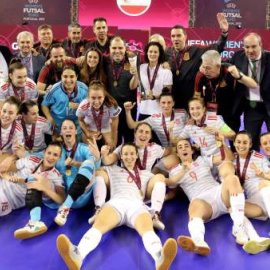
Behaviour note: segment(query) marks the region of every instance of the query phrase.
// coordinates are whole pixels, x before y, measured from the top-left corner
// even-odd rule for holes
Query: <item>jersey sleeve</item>
[[[117,106],[118,107],[112,106],[112,108],[111,106],[109,110],[111,118],[113,118],[119,116],[119,114],[120,114],[122,110],[121,107]]]

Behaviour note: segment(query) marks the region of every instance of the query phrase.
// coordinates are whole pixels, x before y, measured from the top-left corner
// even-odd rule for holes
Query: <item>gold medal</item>
[[[216,141],[216,144],[218,148],[222,147],[223,144],[222,141],[218,141],[220,140]]]
[[[116,80],[113,82],[114,87],[117,87],[118,84]]]
[[[179,70],[176,70],[176,74],[177,76],[181,73],[180,72]]]
[[[66,172],[66,176],[71,176],[72,172],[71,173],[71,169],[67,169]]]
[[[140,189],[140,194],[143,198],[144,194],[142,190],[141,191]]]

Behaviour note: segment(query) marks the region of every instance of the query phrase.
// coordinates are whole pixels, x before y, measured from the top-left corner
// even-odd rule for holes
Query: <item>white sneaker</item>
[[[170,267],[177,254],[177,244],[174,238],[169,238],[165,243],[163,246],[161,254],[160,253],[159,257],[156,262],[156,270],[168,270]]]
[[[93,216],[88,219],[88,222],[90,225],[94,223],[96,218],[100,212],[101,211],[101,207],[97,206],[95,208],[95,212]]]
[[[61,256],[70,270],[78,270],[81,268],[82,262],[83,260],[77,247],[72,244],[68,238],[63,234],[62,234],[58,236],[57,241],[57,248]]]
[[[270,249],[270,238],[260,237],[256,239],[253,239],[247,242],[243,247],[243,248],[247,253],[252,254],[257,254],[263,251]]]
[[[54,219],[55,223],[56,223],[60,226],[64,226],[67,220],[67,217],[70,211],[70,208],[69,208],[65,206],[60,206],[57,213],[56,217]]]
[[[159,212],[155,212],[152,217],[153,225],[156,229],[160,230],[164,230],[165,229],[165,225],[164,224],[161,220],[161,216]]]
[[[236,240],[236,244],[237,243],[241,245],[245,245],[249,240],[248,236],[243,226],[242,225],[238,226],[236,226],[234,225],[232,229],[232,233],[234,237],[235,235]]]
[[[42,234],[46,232],[47,230],[47,226],[41,221],[32,221],[30,220],[26,225],[26,226],[22,228],[15,231],[14,233],[14,237],[18,239],[26,239],[34,237]]]
[[[190,238],[192,237],[184,236],[179,236],[177,240],[178,243],[180,247],[181,247],[186,251],[195,253],[202,256],[206,256],[210,254],[211,250],[208,244],[203,240],[197,240]]]

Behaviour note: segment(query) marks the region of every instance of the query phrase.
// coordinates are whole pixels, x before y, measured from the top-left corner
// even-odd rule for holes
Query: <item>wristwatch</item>
[[[235,79],[238,81],[242,79],[244,75],[242,72],[239,72],[239,78]]]

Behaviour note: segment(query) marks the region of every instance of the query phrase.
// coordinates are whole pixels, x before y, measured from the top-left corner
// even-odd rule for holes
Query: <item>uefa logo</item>
[[[29,0],[27,1],[31,4],[37,4],[38,2],[38,0]]]
[[[145,13],[149,8],[151,4],[151,0],[117,0],[117,4],[120,10],[125,14],[129,16],[139,16]]]

